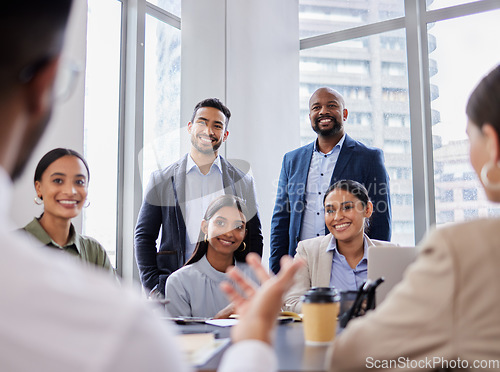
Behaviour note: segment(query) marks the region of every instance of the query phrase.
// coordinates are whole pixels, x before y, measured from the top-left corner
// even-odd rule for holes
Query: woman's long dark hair
[[[246,220],[248,220],[248,210],[243,200],[236,196],[227,194],[218,197],[211,202],[207,208],[203,219],[207,222],[214,216],[217,211],[224,207],[235,207],[243,214]],[[208,245],[208,241],[204,239],[204,234],[200,229],[199,238],[194,251],[192,255],[186,263],[185,266],[192,264],[198,261],[207,253]],[[234,255],[236,261],[244,262],[244,259],[239,259],[238,255]],[[241,244],[238,249],[239,251],[241,248]]]
[[[362,205],[366,208],[366,207],[370,201],[369,195],[367,189],[360,183],[356,181],[343,179],[336,182],[327,189],[324,196],[323,202],[323,206],[328,195],[333,191],[337,189],[343,190],[348,192],[354,196],[361,201]],[[365,224],[364,228],[366,234],[369,229],[371,217],[365,219]]]

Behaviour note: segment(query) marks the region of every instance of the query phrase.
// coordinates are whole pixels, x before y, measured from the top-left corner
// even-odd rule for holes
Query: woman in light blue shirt
[[[360,183],[350,180],[340,180],[327,189],[324,199],[325,223],[330,233],[328,235],[302,241],[298,243],[296,257],[302,257],[306,262],[306,267],[301,269],[297,275],[295,283],[285,297],[285,309],[290,311],[301,312],[301,306],[300,298],[310,287],[322,287],[335,286],[339,291],[356,290],[367,278],[367,251],[369,247],[381,245],[394,245],[390,243],[371,239],[365,233],[369,224],[369,220],[373,212],[373,205],[369,198],[366,188]]]
[[[170,275],[166,282],[165,293],[167,302],[167,310],[171,316],[177,316],[225,318],[233,313],[232,305],[219,287],[220,283],[227,279],[225,272],[229,266],[235,265],[257,282],[253,273],[245,263],[236,261],[234,255],[235,250],[246,250],[244,242],[248,212],[243,200],[233,195],[222,195],[212,201],[208,207],[201,225],[200,238],[193,254],[184,266]]]

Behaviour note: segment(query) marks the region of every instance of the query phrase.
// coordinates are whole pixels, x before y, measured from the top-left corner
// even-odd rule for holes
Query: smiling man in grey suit
[[[228,108],[215,98],[208,98],[198,103],[195,107],[192,118],[188,125],[191,142],[190,152],[181,159],[162,170],[157,171],[152,174],[138,218],[134,241],[136,257],[143,286],[149,292],[164,294],[166,278],[174,271],[181,267],[191,255],[199,238],[201,221],[208,205],[216,197],[223,194],[233,194],[244,200],[252,217],[247,223],[246,250],[235,252],[235,260],[244,261],[246,254],[251,251],[262,255],[263,240],[254,187],[253,178],[232,165],[218,154],[218,149],[228,136],[228,124],[231,114]],[[159,250],[155,245],[161,228],[161,240]]]
[[[340,93],[330,88],[324,87],[315,91],[309,100],[310,118],[312,128],[318,136],[316,141],[285,154],[280,175],[275,206],[271,224],[271,246],[270,267],[276,274],[279,270],[280,257],[287,254],[294,257],[298,242],[328,233],[324,220],[323,194],[330,185],[342,179],[354,180],[363,184],[367,189],[374,206],[374,211],[367,234],[372,239],[389,241],[391,236],[391,207],[389,193],[389,178],[384,165],[383,153],[380,149],[372,148],[354,140],[345,133],[344,123],[349,115],[345,105],[344,99]]]

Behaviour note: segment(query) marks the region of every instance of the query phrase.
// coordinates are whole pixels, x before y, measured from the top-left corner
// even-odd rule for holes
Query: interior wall
[[[229,0],[227,4],[227,102],[232,111],[234,119],[230,128],[230,138],[227,142],[226,156],[230,159],[243,159],[249,163],[256,183],[258,202],[264,237],[264,247],[263,262],[267,264],[269,255],[270,225],[283,154],[300,145],[299,100],[299,47],[298,0],[292,0]]]
[[[181,120],[180,156],[189,151],[190,141],[187,131],[187,124],[191,118],[194,106],[200,101],[209,97],[219,98],[222,102],[226,103],[226,41],[225,37],[226,29],[226,0],[210,0],[206,1],[192,0],[182,0],[181,13]],[[219,150],[224,153],[224,145]]]
[[[56,147],[65,147],[73,149],[83,154],[84,87],[84,68],[86,57],[86,36],[87,2],[83,0],[75,0],[69,22],[63,54],[63,57],[76,61],[82,68],[74,90],[70,98],[64,102],[59,102],[54,105],[51,121],[44,135],[35,149],[30,160],[27,165],[23,174],[14,184],[10,213],[12,220],[17,227],[22,227],[32,220],[34,216],[39,216],[43,211],[42,207],[38,206],[34,203],[35,192],[33,182],[34,171],[39,160],[45,153]],[[81,216],[73,220],[77,230],[81,230]]]
[[[298,0],[213,0],[201,2],[197,0],[182,0],[182,86],[181,95],[183,123],[188,121],[195,103],[206,97],[215,96],[223,100],[232,112],[229,128],[230,133],[224,149],[221,154],[234,163],[248,163],[256,183],[258,201],[264,236],[264,263],[268,263],[270,224],[283,153],[300,146],[299,125],[299,53]],[[188,148],[190,140],[186,139],[183,144]]]

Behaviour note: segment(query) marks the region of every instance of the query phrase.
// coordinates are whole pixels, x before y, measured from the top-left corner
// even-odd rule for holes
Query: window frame
[[[118,137],[118,190],[116,244],[117,271],[126,283],[138,280],[139,275],[134,253],[134,231],[137,218],[143,200],[142,183],[139,165],[143,162],[142,156],[144,127],[145,43],[145,33],[146,15],[151,16],[181,31],[181,18],[159,7],[144,0],[116,0],[122,2],[121,47],[120,96],[119,132]]]
[[[416,242],[420,241],[432,225],[436,224],[436,217],[432,131],[431,89],[430,84],[428,42],[427,26],[431,23],[477,14],[500,9],[500,3],[495,0],[484,0],[432,10],[426,10],[426,0],[405,0],[405,15],[401,17],[324,34],[306,38],[300,39],[300,50],[309,49],[360,38],[403,29],[406,33],[407,62],[408,74],[408,92],[409,98],[411,149],[423,149],[423,151],[411,151],[412,167],[414,218],[414,234]]]

